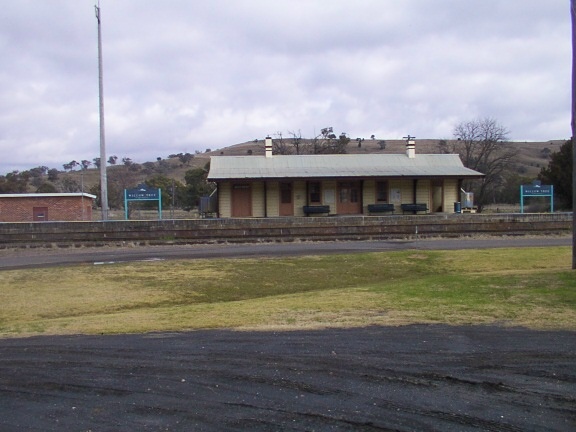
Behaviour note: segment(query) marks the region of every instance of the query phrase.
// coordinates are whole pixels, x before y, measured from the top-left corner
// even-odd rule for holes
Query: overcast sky
[[[571,37],[569,0],[101,0],[106,142],[107,156],[129,157],[140,163],[177,153],[216,149],[278,133],[301,132],[303,137],[312,137],[327,125],[352,137],[398,139],[410,134],[419,138],[451,138],[456,123],[491,116],[508,129],[512,140],[543,141],[570,137]],[[0,174],[43,165],[61,170],[63,163],[99,157],[97,22],[93,0],[3,0],[0,10]]]

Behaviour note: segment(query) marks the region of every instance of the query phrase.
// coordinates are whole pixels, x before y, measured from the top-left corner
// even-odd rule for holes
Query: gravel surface
[[[138,335],[33,337],[0,340],[0,430],[5,431],[280,431],[576,431],[576,332],[541,331],[493,326],[412,325],[401,327],[377,327],[288,332],[203,331]]]

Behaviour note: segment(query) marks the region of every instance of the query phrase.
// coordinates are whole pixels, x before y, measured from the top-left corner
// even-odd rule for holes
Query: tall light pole
[[[106,160],[105,136],[104,115],[103,84],[102,52],[101,29],[100,4],[98,0],[98,5],[95,5],[95,9],[98,31],[98,56],[99,78],[99,108],[100,130],[100,172],[101,194],[101,204],[102,220],[105,221],[108,219],[108,190],[107,185]]]
[[[576,206],[576,128],[576,0],[570,0],[570,16],[572,24],[572,113],[570,122],[572,127],[572,269],[576,271],[576,213],[574,209]]]

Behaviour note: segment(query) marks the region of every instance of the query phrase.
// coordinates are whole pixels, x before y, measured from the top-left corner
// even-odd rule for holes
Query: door
[[[243,183],[241,184],[234,184],[232,187],[232,212],[231,210],[232,217],[252,217],[252,191],[250,183]]]
[[[338,203],[337,214],[362,214],[361,189],[361,182],[338,182]]]
[[[442,181],[432,181],[432,212],[443,212],[443,185]]]
[[[280,198],[279,209],[279,216],[294,216],[293,191],[292,183],[288,182],[280,182],[279,189]]]
[[[46,207],[33,207],[33,221],[35,222],[48,221],[48,208]]]

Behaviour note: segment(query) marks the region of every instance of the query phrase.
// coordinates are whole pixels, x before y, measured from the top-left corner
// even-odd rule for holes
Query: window
[[[350,190],[347,183],[340,183],[339,194],[339,202],[341,203],[345,203],[349,202],[349,198]]]
[[[388,202],[388,182],[386,181],[379,181],[377,182],[376,183],[376,201],[379,202]]]
[[[354,187],[350,189],[350,201],[353,203],[358,203],[359,201],[359,189]]]
[[[359,182],[341,182],[338,184],[339,188],[339,203],[360,203],[360,189],[361,187]]]
[[[321,191],[320,182],[310,182],[309,185],[309,202],[312,203],[321,203]]]

